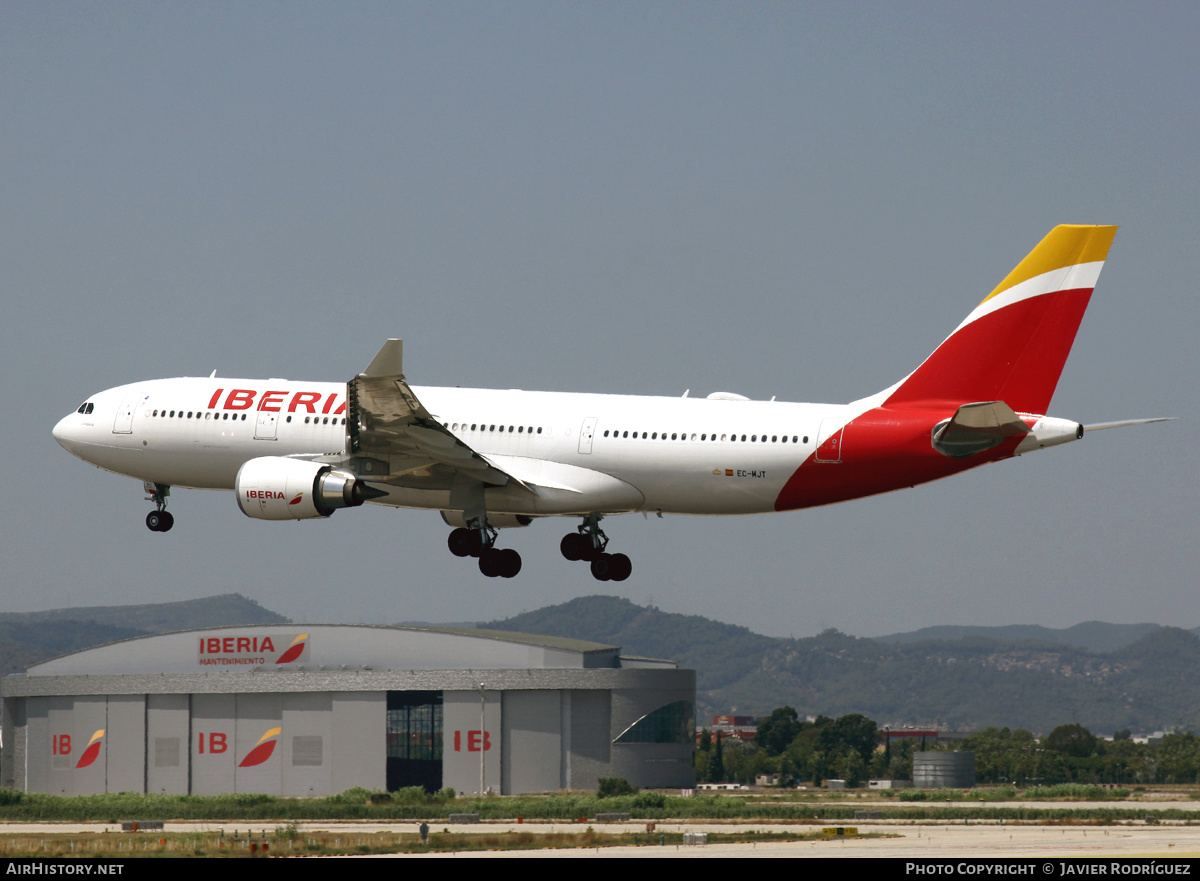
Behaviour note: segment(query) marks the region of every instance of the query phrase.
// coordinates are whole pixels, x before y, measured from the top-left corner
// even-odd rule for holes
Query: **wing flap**
[[[384,483],[426,470],[441,470],[435,479],[441,484],[448,480],[446,472],[459,473],[488,486],[505,486],[511,480],[526,485],[495,466],[454,435],[428,411],[408,384],[402,373],[402,340],[388,339],[365,370],[347,384],[347,431],[346,446],[350,470],[370,475],[371,480]],[[369,461],[369,467],[356,468],[356,462]],[[382,464],[387,477],[379,472]]]

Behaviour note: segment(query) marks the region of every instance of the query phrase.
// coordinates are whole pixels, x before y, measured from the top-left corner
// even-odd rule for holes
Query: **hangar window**
[[[639,719],[618,736],[613,743],[690,743],[694,738],[694,708],[692,702],[680,700],[660,707]]]

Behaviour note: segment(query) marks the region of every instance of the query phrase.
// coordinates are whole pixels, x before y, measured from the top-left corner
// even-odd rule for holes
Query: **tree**
[[[780,756],[800,732],[802,723],[798,719],[797,711],[789,705],[775,709],[759,726],[756,733],[756,743],[766,751],[768,755],[773,757]]]
[[[711,754],[709,765],[709,782],[723,782],[725,779],[725,774],[723,756],[723,744],[719,731],[716,738],[715,747]]]
[[[712,782],[709,775],[712,756],[712,737],[708,729],[702,729],[699,745],[693,756],[693,763],[697,782]]]
[[[1090,757],[1097,752],[1097,738],[1081,725],[1077,724],[1057,726],[1042,744],[1045,748],[1073,758],[1081,759]]]
[[[828,752],[850,751],[857,753],[864,766],[868,764],[879,743],[879,734],[875,721],[856,713],[840,717],[822,730],[820,741],[822,747]]]

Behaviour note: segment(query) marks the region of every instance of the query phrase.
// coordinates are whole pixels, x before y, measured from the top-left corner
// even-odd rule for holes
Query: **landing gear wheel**
[[[500,569],[501,561],[501,550],[493,548],[486,548],[479,556],[478,566],[481,573],[485,576],[490,578],[499,576],[501,573]]]
[[[563,537],[560,543],[560,550],[564,558],[570,561],[578,561],[584,558],[584,554],[590,548],[591,543],[586,536],[578,533],[569,533]]]
[[[496,577],[511,578],[518,574],[522,566],[522,561],[518,552],[512,548],[502,549],[491,547],[484,550],[479,559],[479,568],[481,573],[488,577]]]
[[[622,553],[610,555],[609,567],[610,565],[610,580],[619,582],[626,580],[630,575],[632,571],[632,565],[628,556]]]
[[[465,557],[471,555],[471,547],[472,531],[464,528],[456,528],[449,535],[447,541],[448,547],[452,554],[458,557]]]
[[[153,511],[146,515],[146,524],[149,529],[154,532],[167,532],[172,528],[174,520],[173,515],[165,511]]]
[[[591,561],[590,568],[593,577],[600,581],[608,581],[612,579],[612,556],[604,552]]]
[[[520,572],[522,565],[522,561],[518,552],[513,549],[509,548],[500,551],[500,575],[505,578],[511,578],[516,576]]]

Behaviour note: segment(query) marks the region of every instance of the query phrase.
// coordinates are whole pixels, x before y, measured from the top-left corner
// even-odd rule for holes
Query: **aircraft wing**
[[[504,486],[511,482],[526,485],[492,464],[445,428],[425,407],[410,388],[402,373],[402,339],[389,339],[364,371],[347,384],[347,441],[346,452],[351,470],[368,481],[409,487],[448,488],[457,476],[466,477],[488,486]]]

